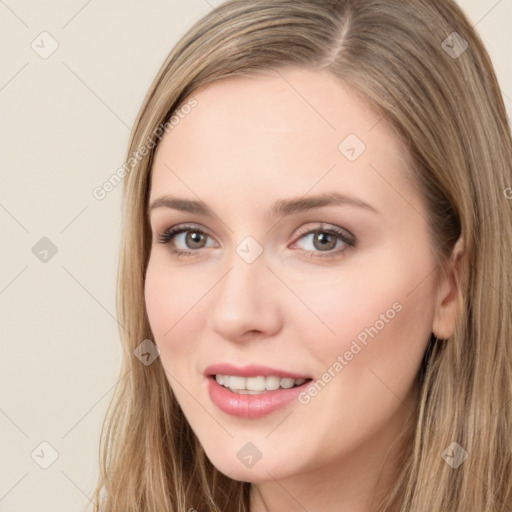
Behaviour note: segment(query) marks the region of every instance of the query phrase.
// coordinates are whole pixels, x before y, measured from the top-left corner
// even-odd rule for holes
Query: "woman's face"
[[[193,93],[197,103],[160,142],[154,160],[149,204],[153,242],[146,276],[145,297],[150,323],[168,381],[186,417],[212,463],[222,472],[237,480],[260,482],[309,475],[337,477],[375,467],[402,429],[414,406],[414,381],[435,321],[438,295],[434,280],[435,269],[424,204],[408,177],[412,171],[409,159],[389,124],[371,111],[364,100],[329,74],[288,67],[277,72],[219,80]],[[181,232],[164,238],[168,229],[178,227]]]

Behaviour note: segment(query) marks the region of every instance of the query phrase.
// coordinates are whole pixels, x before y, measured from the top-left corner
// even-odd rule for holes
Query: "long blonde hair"
[[[377,505],[380,512],[503,512],[512,510],[512,201],[512,144],[506,112],[492,64],[479,36],[455,2],[448,0],[229,0],[197,22],[178,42],[165,61],[146,96],[131,133],[127,155],[131,167],[124,178],[123,230],[118,279],[118,312],[123,350],[123,366],[103,427],[100,448],[100,477],[94,493],[95,512],[130,512],[249,511],[250,484],[228,478],[211,465],[173,395],[159,359],[146,366],[133,353],[143,340],[153,339],[145,309],[144,282],[151,242],[147,208],[153,155],[160,133],[197,88],[224,77],[286,66],[328,71],[360,92],[376,110],[391,123],[414,159],[414,180],[427,201],[433,247],[441,262],[446,262],[457,240],[463,239],[465,248],[459,285],[460,314],[455,334],[449,340],[431,340],[418,379],[421,385],[410,436],[396,487]],[[455,441],[469,454],[466,462],[454,469],[441,455]]]

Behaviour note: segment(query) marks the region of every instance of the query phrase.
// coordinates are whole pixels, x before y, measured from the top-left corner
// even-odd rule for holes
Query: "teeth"
[[[288,378],[282,378],[280,384],[281,386],[286,389],[291,388],[294,386],[294,379]]]
[[[279,377],[275,376],[269,376],[267,377],[266,378],[266,383],[265,388],[268,390],[276,390],[280,387],[280,383],[281,379]]]
[[[276,376],[261,376],[245,378],[240,376],[233,376],[218,374],[214,376],[218,383],[234,392],[237,392],[243,394],[259,394],[263,391],[272,391],[281,388],[287,389],[301,385],[306,381],[305,377],[297,380],[290,378],[280,378]]]
[[[259,376],[257,377],[252,377],[248,378],[238,377],[236,378],[236,382],[241,382],[245,387],[236,388],[238,387],[233,385],[235,384],[234,377],[230,377],[230,389],[246,389],[252,391],[261,391],[265,390],[266,386],[266,381],[265,377]]]

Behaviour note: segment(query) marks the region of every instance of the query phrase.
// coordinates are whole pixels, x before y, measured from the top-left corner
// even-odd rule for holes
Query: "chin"
[[[208,457],[210,461],[217,470],[226,476],[234,480],[239,481],[255,483],[259,483],[266,482],[285,477],[286,475],[282,474],[282,466],[277,459],[273,458],[266,461],[262,458],[251,467],[245,467],[243,462],[240,461],[237,456],[227,461],[225,454],[221,459]]]
[[[254,468],[240,469],[242,468],[226,468],[229,470],[226,472],[221,470],[219,467],[215,466],[220,472],[232,479],[238,481],[254,483],[261,483],[271,481],[275,478],[283,478],[275,474],[271,467],[267,473],[267,468],[260,468],[257,470]]]

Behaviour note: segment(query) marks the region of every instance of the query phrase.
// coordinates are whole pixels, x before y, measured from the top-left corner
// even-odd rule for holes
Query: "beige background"
[[[192,23],[220,3],[211,0],[123,1],[32,1],[0,0],[0,43],[2,62],[0,69],[0,131],[1,149],[0,226],[2,233],[0,280],[1,353],[0,367],[0,512],[82,511],[89,499],[97,474],[97,451],[101,423],[119,371],[120,354],[115,307],[116,268],[119,249],[121,185],[99,202],[91,193],[122,165],[130,129],[147,88],[174,42]],[[510,57],[512,16],[512,0],[460,0],[461,6],[467,11],[483,37],[495,64],[509,113],[512,112],[512,61]],[[46,252],[42,237],[48,237],[58,252]],[[56,52],[47,56],[53,45],[58,44]]]

